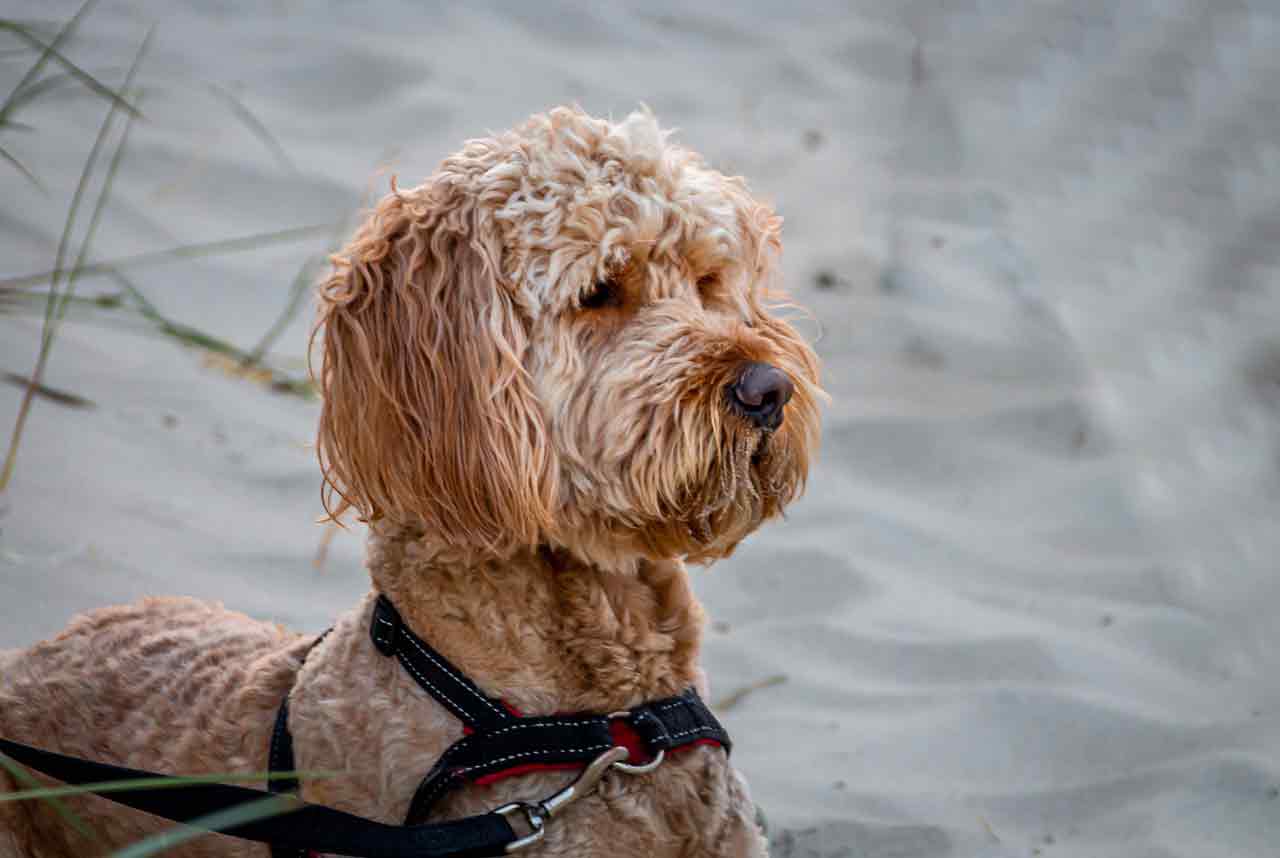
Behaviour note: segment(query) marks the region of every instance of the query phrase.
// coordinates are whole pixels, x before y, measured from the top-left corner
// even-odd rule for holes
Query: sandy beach
[[[825,367],[824,442],[804,499],[723,563],[691,573],[711,618],[704,659],[736,756],[771,824],[773,854],[785,858],[1218,858],[1280,856],[1280,108],[1280,12],[1270,2],[936,2],[824,4],[533,4],[102,2],[64,51],[84,70],[117,87],[151,23],[156,34],[138,75],[141,109],[87,258],[100,262],[286,230],[294,237],[122,267],[127,282],[91,272],[57,337],[44,383],[84,402],[37,399],[0,512],[0,649],[51,636],[77,611],[154,594],[188,594],[317,633],[367,589],[359,529],[336,533],[324,554],[313,437],[318,403],[227,372],[209,353],[160,333],[158,317],[252,350],[289,303],[291,283],[395,176],[413,185],[464,140],[565,102],[619,118],[644,103],[686,143],[775,203],[786,219],[784,274]],[[26,103],[0,141],[41,183],[0,161],[0,283],[50,270],[76,181],[108,104],[72,77]],[[29,374],[39,349],[43,304],[27,293],[0,305],[0,373]],[[277,380],[305,378],[310,296],[267,352]],[[0,11],[50,38],[76,4],[5,0]],[[0,98],[16,85],[34,57],[23,41],[0,32]],[[0,383],[0,435],[7,441],[23,390]]]

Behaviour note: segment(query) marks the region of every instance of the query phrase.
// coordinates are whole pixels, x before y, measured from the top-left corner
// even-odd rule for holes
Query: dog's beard
[[[693,418],[683,430],[706,434],[676,436],[677,419],[665,424],[668,433],[653,425],[639,435],[646,440],[625,457],[633,470],[613,486],[633,489],[613,495],[623,502],[596,509],[582,517],[566,517],[562,544],[596,555],[624,555],[637,553],[652,557],[682,556],[692,562],[707,562],[730,555],[737,544],[767,520],[778,515],[801,491],[805,475],[804,442],[809,438],[799,420],[771,432],[756,428],[726,410],[713,419]],[[653,496],[640,489],[665,484],[668,490]]]
[[[687,557],[694,562],[726,556],[743,539],[768,519],[777,516],[798,493],[803,476],[798,470],[790,446],[793,438],[784,430],[770,432],[735,425],[725,438],[718,444],[710,472],[711,478],[703,486],[690,486],[690,502],[684,505],[679,519],[688,536]]]

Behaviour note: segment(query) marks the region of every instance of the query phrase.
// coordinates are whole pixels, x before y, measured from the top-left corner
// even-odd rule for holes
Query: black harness
[[[300,858],[312,852],[329,852],[362,858],[481,858],[509,853],[541,840],[546,822],[573,801],[590,792],[601,777],[611,768],[638,775],[655,769],[667,755],[705,743],[731,751],[727,733],[694,690],[607,715],[592,713],[524,717],[507,704],[491,697],[408,628],[386,596],[377,597],[370,630],[373,643],[383,655],[397,658],[416,683],[464,724],[465,736],[442,753],[415,791],[404,826],[390,826],[288,797],[300,784],[287,774],[295,769],[292,737],[288,728],[288,696],[278,711],[268,753],[268,789],[289,803],[285,814],[221,829],[221,833],[271,845],[273,858]],[[485,784],[516,775],[550,768],[581,771],[574,783],[542,801],[511,803],[481,815],[444,823],[424,823],[436,801],[451,790],[468,783]],[[178,822],[190,823],[208,815],[264,798],[261,790],[220,784],[197,784],[169,790],[128,789],[104,793],[104,798]],[[158,776],[153,773],[79,759],[0,739],[0,753],[65,783],[78,785]]]

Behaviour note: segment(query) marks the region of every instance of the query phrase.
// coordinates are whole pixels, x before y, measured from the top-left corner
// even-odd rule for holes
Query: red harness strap
[[[421,687],[464,723],[464,737],[445,751],[425,777],[411,802],[408,820],[411,824],[425,819],[435,801],[447,791],[464,783],[488,784],[531,771],[578,770],[603,752],[619,745],[628,749],[628,764],[643,765],[663,753],[675,753],[700,745],[720,746],[728,753],[732,745],[726,732],[694,690],[608,715],[581,713],[526,717],[506,702],[489,697],[476,684],[408,628],[386,596],[378,596],[371,624],[371,636],[380,653],[397,659]]]

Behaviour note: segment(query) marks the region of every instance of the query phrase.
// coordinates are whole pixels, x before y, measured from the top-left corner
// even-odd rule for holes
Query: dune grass
[[[0,279],[0,314],[29,313],[38,302],[44,303],[39,350],[29,377],[6,372],[4,380],[26,384],[0,471],[0,494],[9,487],[26,425],[36,397],[64,405],[89,403],[89,399],[77,393],[53,390],[43,383],[43,377],[60,324],[73,306],[88,321],[127,314],[142,322],[147,330],[205,353],[207,363],[235,376],[251,379],[274,391],[308,397],[315,395],[310,379],[268,365],[269,350],[304,306],[304,298],[325,256],[313,254],[304,260],[288,289],[284,307],[253,346],[245,349],[192,325],[168,317],[127,274],[128,270],[180,260],[240,252],[326,234],[335,246],[346,223],[317,224],[204,243],[198,243],[107,261],[93,261],[93,240],[108,205],[134,120],[143,117],[139,107],[145,90],[136,81],[153,34],[149,32],[139,46],[119,88],[110,87],[75,63],[63,51],[97,0],[86,0],[49,40],[44,39],[21,22],[0,17],[0,31],[10,32],[39,54],[0,107],[0,131],[35,131],[12,118],[20,108],[71,80],[83,85],[109,105],[86,159],[71,199],[51,270]],[[294,174],[298,170],[280,142],[236,94],[212,83],[205,86],[269,150],[282,169]],[[95,182],[104,153],[114,136],[114,149],[99,185],[97,196],[72,261],[72,249],[82,209]],[[81,281],[89,276],[107,277],[120,291],[87,299],[75,294]],[[43,190],[39,177],[1,144],[0,159]],[[57,73],[43,74],[52,63],[62,69]],[[123,132],[112,135],[123,113]]]
[[[288,173],[296,174],[298,169],[286,151],[269,129],[244,103],[237,95],[224,87],[214,84],[206,84],[207,90],[225,104],[233,115],[252,133],[256,136],[271,153],[281,167]]]
[[[63,294],[63,318],[70,309],[79,309],[81,321],[111,324],[125,322],[131,318],[142,323],[142,328],[204,352],[218,360],[211,361],[230,373],[256,380],[275,391],[309,397],[315,394],[310,380],[267,365],[268,353],[285,329],[302,311],[306,294],[327,254],[312,254],[303,261],[288,290],[285,305],[254,346],[246,350],[222,338],[165,315],[127,273],[132,271],[179,260],[250,251],[268,246],[291,243],[323,235],[331,236],[327,248],[335,245],[346,224],[340,220],[335,224],[317,224],[204,243],[197,243],[100,262],[87,262],[77,269],[80,277],[105,277],[119,287],[117,291],[87,297]],[[52,283],[56,271],[47,271],[0,279],[0,313],[28,314],[48,300],[49,290],[32,288]]]
[[[81,275],[80,271],[92,246],[92,240],[110,195],[111,187],[117,172],[136,110],[130,110],[123,133],[116,147],[73,267],[64,277],[65,265],[81,204],[118,114],[127,103],[121,96],[110,99],[110,105],[84,164],[72,198],[57,249],[46,305],[39,352],[27,389],[21,402],[4,461],[0,469],[0,492],[5,491],[12,476],[19,446],[37,388],[40,384],[62,315]],[[154,32],[150,29],[136,51],[122,88],[126,92],[132,88]],[[54,43],[50,43],[32,68],[37,69],[53,52]],[[77,14],[82,15],[90,5],[87,1]],[[20,91],[21,86],[9,97],[12,101]],[[66,34],[69,28],[65,25],[59,36]]]
[[[205,835],[210,831],[225,831],[246,823],[262,820],[287,813],[300,807],[302,802],[292,796],[283,794],[264,795],[264,798],[195,819],[188,825],[170,828],[114,852],[110,858],[142,858],[163,853],[176,846]]]
[[[326,223],[188,245],[111,260],[95,261],[93,241],[104,219],[135,120],[144,118],[140,107],[146,89],[137,81],[155,30],[147,29],[118,88],[107,85],[75,63],[64,52],[97,0],[87,0],[47,39],[19,20],[0,18],[0,32],[11,32],[24,46],[5,55],[37,54],[0,107],[0,133],[38,133],[38,129],[14,119],[20,109],[64,85],[75,82],[99,96],[107,107],[70,198],[51,269],[38,273],[0,279],[0,315],[29,314],[42,318],[40,344],[31,374],[0,373],[0,380],[24,389],[0,473],[0,493],[7,489],[17,464],[19,447],[36,397],[63,407],[93,408],[86,396],[49,387],[42,380],[60,325],[73,307],[91,319],[131,317],[155,333],[224,361],[224,366],[283,392],[311,396],[311,383],[267,366],[270,349],[300,310],[321,256],[308,256],[286,291],[283,309],[248,350],[165,315],[128,276],[128,271],[181,260],[241,252],[325,235],[334,243],[345,224]],[[0,770],[7,771],[21,789],[0,795],[0,803],[34,799],[49,804],[70,829],[86,840],[96,840],[95,833],[64,800],[90,791],[107,794],[120,789],[176,789],[209,782],[264,781],[274,777],[326,777],[325,772],[224,773],[194,777],[157,777],[140,784],[135,781],[77,786],[47,786],[21,766],[0,754]],[[144,858],[207,834],[298,808],[297,798],[263,793],[263,798],[159,833],[115,853],[116,858]],[[270,150],[278,164],[292,174],[298,171],[282,145],[233,92],[211,85],[210,90]],[[47,192],[38,175],[9,150],[0,137],[0,171],[7,165],[43,193]],[[77,296],[77,289],[87,277],[107,277],[119,290],[95,297]]]
[[[82,276],[101,275],[116,271],[135,270],[164,264],[181,259],[193,259],[254,250],[273,245],[293,242],[321,235],[328,235],[334,230],[335,224],[321,223],[209,242],[188,244],[99,262],[86,262],[81,271]],[[50,283],[55,273],[52,269],[32,274],[0,278],[0,294]]]
[[[0,379],[24,389],[0,473],[0,494],[10,485],[28,416],[37,398],[65,407],[92,408],[95,404],[85,396],[49,387],[41,381],[61,323],[73,308],[85,321],[124,321],[198,351],[225,371],[264,383],[272,390],[306,396],[314,394],[309,379],[290,375],[269,365],[270,350],[304,306],[304,297],[327,254],[309,254],[288,286],[283,307],[253,346],[247,349],[164,314],[128,274],[150,266],[247,251],[326,236],[328,249],[339,241],[346,222],[316,224],[172,248],[113,259],[94,260],[94,239],[106,214],[135,120],[146,119],[140,109],[145,91],[138,78],[153,37],[154,27],[141,40],[118,88],[106,84],[69,58],[65,50],[97,1],[87,0],[47,39],[22,22],[0,17],[0,32],[12,33],[25,46],[5,53],[6,58],[34,52],[36,57],[0,106],[0,134],[40,132],[15,118],[20,109],[66,85],[81,85],[107,106],[69,201],[52,268],[37,273],[0,279],[0,315],[28,314],[42,318],[38,352],[30,375],[2,371]],[[0,795],[0,802],[37,801],[48,803],[76,833],[90,841],[98,839],[92,830],[64,801],[83,793],[143,788],[178,789],[198,783],[255,782],[286,777],[326,778],[330,773],[231,773],[49,788],[20,765],[0,754],[0,768],[8,772],[21,789]],[[115,853],[115,858],[140,858],[161,853],[194,838],[295,809],[299,802],[292,796],[263,794],[262,799],[166,830]],[[293,175],[298,169],[280,142],[236,94],[210,83],[207,87],[270,152],[280,167]],[[46,194],[38,175],[4,146],[0,136],[0,171],[8,167]],[[87,277],[106,277],[118,290],[89,298],[76,293]]]
[[[56,61],[66,69],[65,74],[75,78],[87,86],[91,91],[136,114],[136,110],[124,100],[121,95],[105,85],[70,61],[59,49],[70,38],[98,0],[85,0],[75,14],[64,23],[52,40],[46,43],[30,32],[29,28],[12,19],[0,18],[0,30],[7,31],[40,50],[40,54],[0,106],[0,128],[29,128],[13,121],[11,117],[21,106],[39,96],[50,84],[39,78],[49,61]],[[44,189],[37,177],[4,147],[0,145],[0,156],[36,186]]]
[[[164,776],[96,782],[79,785],[45,786],[32,779],[33,787],[15,792],[0,793],[0,804],[20,801],[57,799],[88,794],[108,795],[119,792],[143,790],[172,789],[212,784],[237,783],[264,783],[274,780],[288,780],[300,778],[317,779],[332,777],[334,773],[289,771],[285,772],[228,772],[186,776]],[[0,760],[12,767],[18,765],[0,753]]]
[[[337,247],[348,226],[346,220],[340,220],[333,225],[325,252],[308,257],[299,268],[290,286],[287,301],[281,312],[268,328],[261,339],[249,352],[245,363],[249,367],[260,363],[287,326],[300,312],[307,292],[317,278],[321,267],[327,260],[329,252]]]

